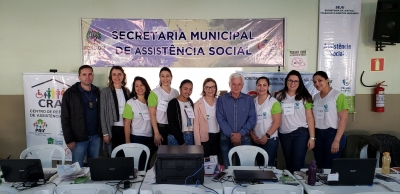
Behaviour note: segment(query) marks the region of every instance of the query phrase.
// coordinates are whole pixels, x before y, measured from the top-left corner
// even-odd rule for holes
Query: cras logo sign
[[[343,85],[348,86],[349,86],[351,82],[350,83],[350,79],[346,78],[342,80]]]
[[[61,100],[64,93],[66,89],[70,87],[71,86],[63,82],[53,78],[53,79],[48,80],[35,85],[31,86],[31,88],[35,88],[36,94],[35,92],[35,96],[38,100],[38,106],[44,108],[52,108],[61,107]],[[62,88],[55,88],[54,86],[48,87],[46,87],[46,83],[51,82],[53,82],[51,81],[57,82],[62,84]]]
[[[46,131],[48,127],[48,123],[47,123],[43,120],[42,119],[38,119],[35,123],[33,123],[34,130],[31,132],[29,133],[34,134],[38,136],[45,136],[49,134],[52,134],[47,132]]]

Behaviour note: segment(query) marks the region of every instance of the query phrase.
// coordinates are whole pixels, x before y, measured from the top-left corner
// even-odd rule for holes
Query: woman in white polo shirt
[[[348,118],[348,105],[346,97],[340,92],[331,88],[329,84],[329,79],[327,75],[324,71],[318,71],[313,76],[313,82],[316,89],[321,92],[314,95],[313,112],[315,120],[316,139],[314,151],[314,155],[318,168],[331,168],[333,158],[339,158],[345,146],[346,140],[344,133]]]
[[[279,137],[280,141],[286,164],[286,169],[292,173],[299,170],[304,167],[304,165],[307,149],[312,150],[315,145],[315,129],[314,118],[312,112],[312,96],[304,85],[302,78],[299,72],[295,70],[291,70],[285,78],[285,87],[277,95],[277,100],[281,103],[282,113],[282,120],[279,132]]]
[[[171,88],[172,74],[171,70],[167,67],[162,67],[159,74],[160,81],[160,85],[156,88],[151,91],[148,99],[148,103],[150,114],[151,121],[154,133],[154,142],[157,146],[164,145],[168,145],[168,131],[169,131],[168,127],[167,110],[169,101],[174,98],[178,97],[179,93],[176,89]]]
[[[135,77],[133,82],[132,91],[130,94],[130,99],[126,103],[125,108],[123,113],[124,123],[125,139],[125,143],[137,143],[142,144],[148,147],[150,151],[149,159],[155,151],[155,145],[153,139],[153,135],[150,118],[149,112],[147,104],[147,98],[150,92],[150,88],[147,82],[144,78],[138,76]],[[143,152],[139,159],[139,170],[144,170],[144,166],[146,161],[146,156]],[[150,168],[150,159],[149,160],[147,165],[148,169]]]
[[[253,141],[253,145],[257,146],[264,149],[268,154],[269,157],[268,166],[274,166],[274,162],[276,157],[279,144],[278,134],[277,129],[279,128],[281,121],[281,107],[278,101],[271,95],[269,91],[269,87],[270,83],[268,78],[263,76],[257,79],[256,83],[258,96],[254,100],[256,111],[257,117],[257,121],[256,125],[254,129],[249,132]],[[265,166],[264,163],[265,162],[262,155],[257,155],[256,159],[259,166]]]

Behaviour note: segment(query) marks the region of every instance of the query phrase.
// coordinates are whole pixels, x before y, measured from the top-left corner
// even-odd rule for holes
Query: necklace
[[[89,100],[88,105],[91,110],[93,107],[93,102],[91,100],[92,96],[92,92],[90,89],[90,97],[87,95],[85,91],[84,92],[85,95],[88,99]]]

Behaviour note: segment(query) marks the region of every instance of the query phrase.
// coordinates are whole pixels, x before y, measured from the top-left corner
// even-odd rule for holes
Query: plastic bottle
[[[310,185],[314,186],[316,181],[316,176],[317,168],[316,161],[313,160],[313,162],[312,160],[308,170],[308,177],[307,184]]]
[[[385,152],[383,153],[382,162],[382,174],[389,174],[390,172],[390,167],[391,159],[390,154],[389,152]]]

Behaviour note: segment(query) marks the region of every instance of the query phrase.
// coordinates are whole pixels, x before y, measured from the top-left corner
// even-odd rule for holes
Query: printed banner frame
[[[186,19],[122,19],[94,18],[94,19],[81,19],[82,43],[82,64],[96,66],[112,66],[116,65],[134,67],[159,67],[163,66],[174,67],[265,67],[284,66],[285,18],[267,19]]]
[[[61,124],[61,107],[63,92],[78,81],[78,74],[54,73],[23,73],[24,92],[25,112],[26,130],[27,148],[35,145],[52,144],[59,145],[64,148],[66,155],[66,161],[71,161],[72,159],[71,151],[66,147]],[[61,160],[61,155],[56,151],[53,156],[53,160]],[[33,157],[31,153],[26,157]]]

